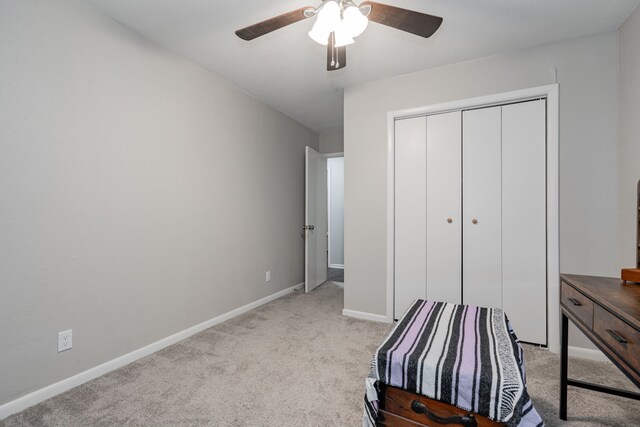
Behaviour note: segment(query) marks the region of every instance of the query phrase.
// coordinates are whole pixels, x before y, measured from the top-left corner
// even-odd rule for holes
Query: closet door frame
[[[394,310],[394,271],[395,213],[394,203],[395,195],[395,143],[394,139],[395,121],[399,119],[468,109],[493,106],[542,98],[546,99],[547,103],[546,132],[547,146],[546,171],[547,181],[546,185],[547,241],[547,323],[548,349],[555,354],[560,352],[560,336],[559,295],[560,289],[559,250],[559,84],[542,86],[492,95],[460,100],[444,103],[388,112],[387,117],[387,270],[386,319],[389,323],[393,322]]]

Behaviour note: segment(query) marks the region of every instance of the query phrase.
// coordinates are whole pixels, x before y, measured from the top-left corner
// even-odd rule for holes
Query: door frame
[[[337,266],[332,267],[331,260],[331,201],[331,178],[330,171],[327,167],[327,209],[328,239],[328,268],[339,268],[344,270],[344,263],[341,267]],[[326,153],[325,156],[327,160],[331,158],[344,158],[344,152],[336,152],[334,153]]]
[[[547,102],[546,132],[547,136],[546,190],[547,224],[547,342],[549,352],[558,353],[560,349],[560,310],[559,303],[560,281],[559,226],[559,87],[558,83],[491,95],[459,100],[419,107],[387,112],[387,272],[386,319],[390,324],[394,320],[395,232],[395,210],[394,206],[395,196],[395,121],[399,119],[467,109],[487,107],[540,98],[545,98]]]

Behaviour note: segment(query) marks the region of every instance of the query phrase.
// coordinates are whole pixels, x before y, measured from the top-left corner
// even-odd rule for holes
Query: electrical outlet
[[[271,280],[271,271],[267,271],[266,274],[266,282],[270,282]]]
[[[58,352],[60,352],[68,350],[72,348],[72,330],[66,330],[68,331],[63,331],[58,333]]]

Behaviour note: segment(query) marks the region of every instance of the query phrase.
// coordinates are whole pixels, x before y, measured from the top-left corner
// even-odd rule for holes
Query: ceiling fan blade
[[[346,67],[346,46],[338,47],[334,47],[335,41],[335,33],[331,32],[329,38],[327,46],[327,71],[333,71],[341,69]]]
[[[434,34],[441,25],[443,18],[435,16],[388,5],[370,1],[366,1],[361,4],[361,8],[364,6],[371,6],[371,10],[368,16],[369,20],[394,28],[426,38]]]
[[[241,29],[236,31],[235,34],[242,39],[248,41],[276,30],[307,18],[303,11],[316,9],[312,7],[303,7],[290,12],[286,13],[280,15]]]

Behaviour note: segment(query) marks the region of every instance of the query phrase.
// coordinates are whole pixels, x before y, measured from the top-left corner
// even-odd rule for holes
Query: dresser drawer
[[[593,321],[594,303],[589,299],[569,285],[563,282],[561,286],[561,303],[585,325],[591,330],[593,327]]]
[[[594,332],[625,362],[636,369],[640,366],[640,332],[606,310],[600,306],[596,304],[594,312]]]

